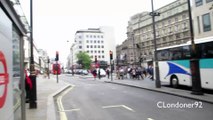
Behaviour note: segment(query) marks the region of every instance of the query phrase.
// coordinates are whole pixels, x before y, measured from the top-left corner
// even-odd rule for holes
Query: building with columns
[[[155,20],[156,38],[157,48],[163,47],[180,44],[185,43],[190,40],[190,33],[188,7],[187,0],[177,0],[156,10],[155,11],[160,13],[160,16],[155,16]],[[142,58],[143,62],[148,62],[152,61],[154,56],[153,27],[152,17],[148,14],[151,12],[142,12],[132,16],[128,22],[127,33],[127,39],[132,41],[133,51],[134,58],[135,64],[140,64],[139,62]]]

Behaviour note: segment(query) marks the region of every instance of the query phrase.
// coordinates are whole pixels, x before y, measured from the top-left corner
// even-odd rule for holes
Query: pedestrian
[[[96,80],[97,72],[95,68],[92,72],[93,76],[94,76],[94,80]]]
[[[131,72],[132,76],[132,79],[136,79],[136,69],[134,67]]]
[[[124,79],[124,70],[121,66],[119,70],[120,76],[119,78]]]
[[[25,84],[26,98],[26,103],[28,103],[30,98],[29,99],[30,94],[30,90],[31,90],[33,86],[32,87],[32,82],[29,76],[28,77],[28,73],[27,70],[24,70],[25,78]]]
[[[98,70],[98,75],[99,79],[101,79],[101,75],[100,68]]]
[[[108,67],[106,71],[108,78],[109,80],[110,71]]]

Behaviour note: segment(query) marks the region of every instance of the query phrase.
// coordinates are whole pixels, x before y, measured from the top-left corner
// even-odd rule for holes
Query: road
[[[71,89],[67,90],[67,92],[61,96],[61,103],[63,106],[63,110],[61,109],[61,113],[64,113],[63,120],[125,120],[202,120],[212,120],[213,116],[212,112],[213,110],[213,104],[206,103],[189,99],[184,98],[170,95],[156,92],[149,91],[137,88],[130,87],[107,83],[104,82],[104,80],[95,80],[92,78],[85,78],[73,77],[70,75],[61,75],[59,80],[62,80],[73,85]]]

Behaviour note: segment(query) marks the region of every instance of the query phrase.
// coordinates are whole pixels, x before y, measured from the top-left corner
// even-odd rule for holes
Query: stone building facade
[[[188,7],[187,0],[177,0],[163,7],[156,10],[156,12],[160,12],[160,16],[156,16],[155,19],[156,38],[157,48],[159,48],[174,45],[185,43],[190,40],[190,33],[189,20]],[[127,40],[130,40],[132,44],[133,48],[135,52],[133,55],[136,55],[133,57],[135,62],[139,63],[141,59],[144,62],[148,62],[153,60],[154,54],[154,47],[153,26],[152,17],[148,14],[151,12],[142,12],[131,17],[129,21],[128,20],[127,35]]]

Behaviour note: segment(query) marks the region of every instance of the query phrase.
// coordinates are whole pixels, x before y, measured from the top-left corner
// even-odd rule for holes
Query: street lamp
[[[31,27],[30,32],[30,48],[31,52],[30,63],[30,76],[29,76],[32,82],[33,87],[32,88],[30,91],[29,102],[29,108],[33,109],[37,108],[37,101],[36,103],[37,97],[36,82],[36,74],[34,65],[34,61],[33,48],[34,44],[33,43],[33,2],[34,1],[30,0],[30,29]]]
[[[135,62],[136,64],[136,54],[135,49],[136,51],[135,47],[135,43],[134,32],[132,34],[133,46],[133,52],[134,60],[133,67],[136,67]]]
[[[153,37],[154,45],[154,55],[155,69],[155,78],[156,78],[155,82],[156,88],[161,88],[161,85],[159,73],[159,68],[157,56],[157,45],[156,40],[155,25],[155,16],[159,16],[161,14],[157,12],[154,12],[153,0],[151,0],[152,10],[152,12],[150,12],[151,17],[152,15],[152,20],[153,24],[152,22],[153,26],[153,35],[154,39]]]
[[[198,55],[196,47],[194,40],[194,34],[193,29],[192,18],[191,11],[190,0],[188,0],[188,7],[189,19],[190,27],[191,43],[192,49],[190,63],[191,74],[192,84],[192,92],[191,94],[199,95],[203,95],[202,89],[201,86],[200,69],[199,66],[199,60],[197,55]]]

